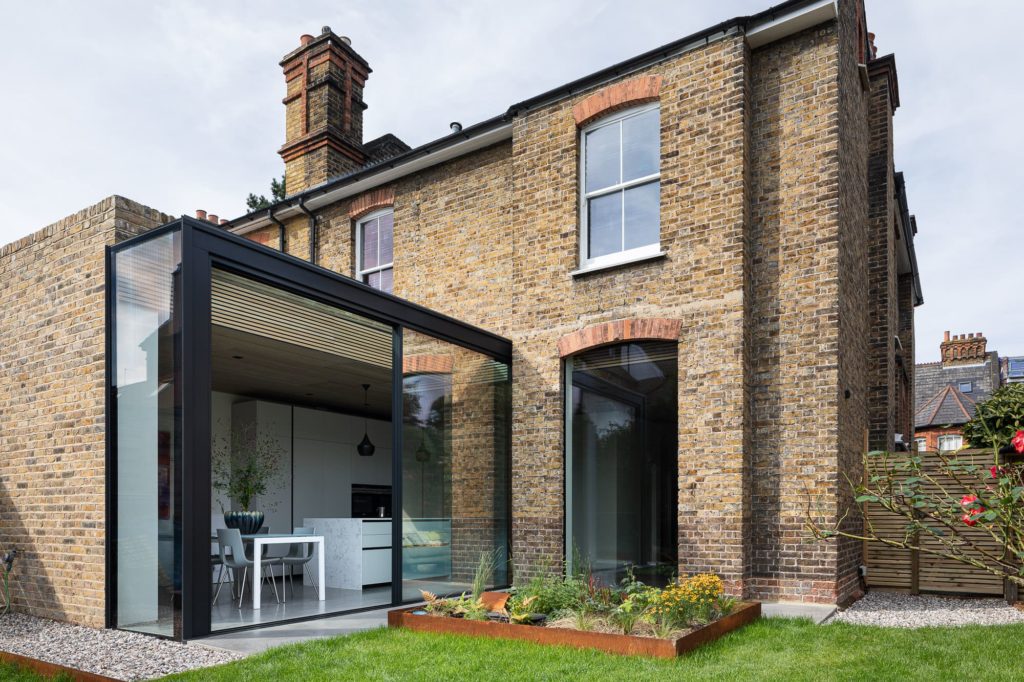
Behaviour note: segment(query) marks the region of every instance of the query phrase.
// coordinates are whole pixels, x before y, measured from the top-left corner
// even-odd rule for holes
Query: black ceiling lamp
[[[368,394],[369,384],[362,384],[364,391],[364,437],[357,446],[357,451],[360,456],[367,457],[372,456],[375,451],[375,447],[368,437],[367,428],[368,398]]]

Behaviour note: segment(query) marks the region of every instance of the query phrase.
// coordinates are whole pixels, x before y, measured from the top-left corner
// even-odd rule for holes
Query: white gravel
[[[0,650],[70,667],[122,680],[144,680],[193,669],[221,664],[242,658],[240,654],[210,648],[194,643],[183,644],[150,636],[122,631],[94,629],[15,613],[0,618]]]
[[[872,591],[847,609],[836,614],[827,622],[844,622],[854,624],[909,628],[937,626],[990,625],[1024,623],[1024,612],[1007,604],[1003,599],[989,598],[963,598],[926,595],[911,595],[896,593]]]

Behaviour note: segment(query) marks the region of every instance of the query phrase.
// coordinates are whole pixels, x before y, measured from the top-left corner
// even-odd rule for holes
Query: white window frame
[[[368,275],[388,269],[394,270],[394,226],[392,240],[392,260],[386,264],[379,264],[373,267],[363,269],[363,233],[365,224],[384,215],[391,214],[393,219],[394,207],[390,207],[374,211],[360,217],[356,222],[355,241],[356,257],[355,262],[356,278],[361,282],[369,286]],[[380,252],[380,234],[378,229],[378,255]]]
[[[919,437],[914,439],[916,447],[916,452],[924,452],[927,447],[927,439],[923,437]]]
[[[937,447],[939,452],[955,452],[963,447],[963,439],[962,435],[954,434],[944,434],[938,436],[938,440]],[[943,444],[951,440],[956,443],[956,447],[950,448],[944,448]]]
[[[659,112],[659,157],[658,172],[647,176],[620,183],[588,193],[586,186],[586,135],[592,131],[653,110],[661,110],[658,102],[631,108],[603,117],[579,130],[579,187],[580,205],[579,210],[580,220],[578,233],[580,238],[579,249],[579,268],[578,273],[662,256],[660,237],[661,232],[660,209],[659,204],[659,240],[652,244],[591,258],[588,253],[589,233],[588,207],[590,199],[660,180],[661,152],[660,125],[660,111]],[[620,178],[622,158],[621,150],[622,144],[620,128]],[[625,200],[621,209],[625,211]]]

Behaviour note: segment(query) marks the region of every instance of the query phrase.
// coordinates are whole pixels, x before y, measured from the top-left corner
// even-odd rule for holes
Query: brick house
[[[286,200],[228,222],[202,212],[151,230],[169,218],[116,196],[0,252],[0,306],[6,311],[0,399],[3,499],[0,540],[25,549],[18,606],[41,615],[180,637],[414,599],[420,586],[459,591],[483,550],[500,556],[496,585],[581,559],[609,581],[634,565],[653,581],[673,571],[719,573],[733,593],[757,599],[837,603],[859,594],[860,543],[808,544],[803,527],[809,489],[826,520],[839,518],[852,503],[842,475],[856,475],[864,447],[889,448],[912,427],[914,380],[913,307],[922,303],[904,180],[894,166],[892,118],[900,100],[894,57],[878,57],[859,1],[791,0],[756,15],[729,20],[509,107],[499,115],[413,149],[393,135],[363,142],[364,86],[372,70],[349,40],[330,31],[305,36],[284,59]],[[360,521],[363,582],[354,597],[331,583],[330,566],[312,598],[264,609],[217,605],[206,550],[218,522],[217,505],[238,506],[211,491],[214,440],[249,422],[281,445],[288,473],[267,516],[271,529]],[[385,547],[355,510],[365,503],[403,522],[387,524]],[[108,246],[105,309],[102,246]]]
[[[1008,363],[1001,360],[997,352],[987,350],[987,339],[980,333],[951,336],[947,330],[940,345],[941,361],[917,364],[915,371],[916,381],[914,437],[917,450],[948,451],[957,450],[966,445],[962,435],[962,426],[974,416],[977,403],[987,400],[1005,381],[1003,374],[1007,373]]]

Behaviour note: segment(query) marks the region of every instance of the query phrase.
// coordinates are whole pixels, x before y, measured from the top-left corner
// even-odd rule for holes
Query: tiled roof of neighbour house
[[[946,386],[925,403],[918,406],[915,416],[915,427],[919,428],[931,426],[952,425],[964,424],[974,416],[976,404],[970,397],[961,392],[955,386]]]
[[[998,354],[994,351],[987,353],[985,363],[962,365],[944,365],[940,362],[917,364],[915,374],[915,428],[963,424],[973,416],[976,404],[987,399],[1000,383]],[[968,394],[960,390],[960,383],[970,382],[971,390]]]

